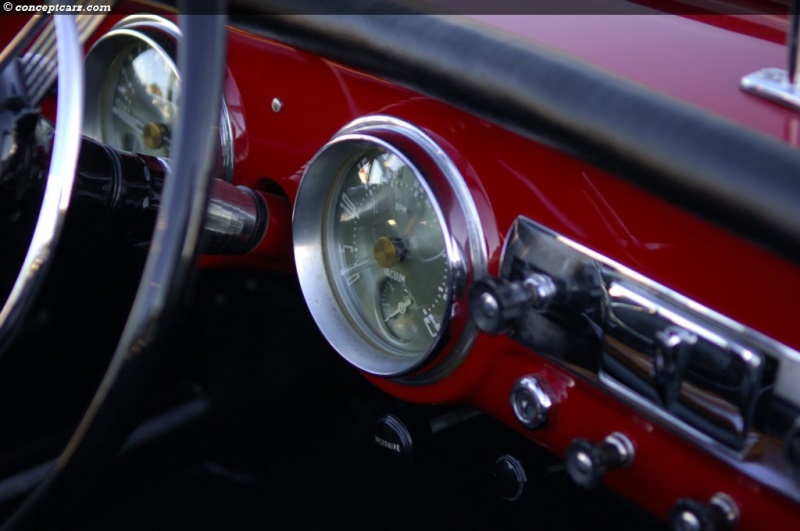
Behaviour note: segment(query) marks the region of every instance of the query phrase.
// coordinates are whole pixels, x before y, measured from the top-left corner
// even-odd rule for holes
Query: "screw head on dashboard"
[[[273,112],[278,113],[282,111],[284,105],[283,101],[279,98],[276,97],[272,99],[271,106]]]
[[[516,418],[527,428],[534,429],[543,427],[546,423],[553,404],[547,383],[541,378],[535,375],[528,375],[516,381],[511,393],[510,402]]]

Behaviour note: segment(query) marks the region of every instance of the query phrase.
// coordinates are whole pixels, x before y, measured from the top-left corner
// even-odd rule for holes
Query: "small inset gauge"
[[[485,268],[484,244],[472,201],[457,170],[428,136],[409,124],[386,116],[362,119],[345,128],[313,158],[300,184],[295,209],[295,255],[303,291],[320,328],[340,354],[361,369],[378,375],[397,376],[426,367],[435,359],[459,360],[475,335],[466,318],[463,284]]]
[[[134,15],[123,20],[97,42],[87,55],[85,66],[87,83],[84,134],[118,150],[169,158],[175,118],[180,109],[181,78],[174,60],[176,47],[181,32],[172,22],[156,16]],[[231,130],[226,107],[223,99],[220,123],[220,177],[230,180],[233,162]]]
[[[419,337],[420,329],[419,317],[421,313],[408,287],[402,283],[390,278],[386,278],[381,286],[379,296],[379,303],[380,315],[387,330],[394,338],[403,343],[408,343]]]

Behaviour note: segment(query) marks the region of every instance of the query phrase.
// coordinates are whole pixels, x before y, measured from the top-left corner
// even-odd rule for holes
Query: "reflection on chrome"
[[[77,162],[83,113],[83,81],[81,72],[82,54],[78,32],[72,17],[60,16],[54,17],[58,46],[58,106],[52,157],[42,206],[29,249],[18,277],[6,302],[0,313],[0,352],[7,344],[15,325],[28,310],[52,257],[55,245],[62,229],[72,191]]]

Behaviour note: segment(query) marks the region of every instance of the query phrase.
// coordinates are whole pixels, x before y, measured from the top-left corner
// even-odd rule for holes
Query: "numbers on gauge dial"
[[[402,158],[386,150],[376,149],[359,158],[344,176],[335,193],[331,237],[335,244],[329,260],[337,267],[331,268],[345,309],[366,327],[379,344],[396,353],[415,355],[427,352],[435,345],[447,320],[450,300],[450,269],[441,217],[426,187]]]

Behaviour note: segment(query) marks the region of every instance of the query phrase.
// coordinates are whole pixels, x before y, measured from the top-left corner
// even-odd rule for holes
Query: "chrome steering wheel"
[[[220,92],[224,69],[225,17],[212,15],[180,15],[179,21],[184,36],[178,52],[178,65],[186,81],[183,87],[202,87],[202,90],[185,90],[175,128],[171,169],[165,183],[155,229],[137,294],[120,340],[104,377],[87,411],[52,471],[4,525],[3,529],[53,529],[58,523],[58,519],[80,494],[83,486],[114,457],[139,418],[139,406],[157,369],[159,332],[168,326],[168,315],[180,298],[195,260],[215,165],[213,160],[217,141],[215,129],[219,119]],[[40,217],[22,270],[0,315],[0,350],[6,345],[28,309],[46,272],[65,217],[77,164],[81,128],[83,93],[82,53],[73,17],[61,15],[55,18],[58,47],[58,106],[53,154]],[[225,13],[221,0],[184,0],[178,3],[182,13]],[[0,56],[0,62],[7,64],[6,57]]]
[[[61,232],[72,192],[80,144],[83,113],[83,92],[82,57],[77,29],[70,16],[53,17],[57,42],[58,88],[57,115],[51,161],[48,173],[43,201],[27,253],[11,290],[0,312],[0,355],[5,350],[30,307],[51,263],[55,245]],[[34,31],[33,27],[26,27],[21,31]]]

